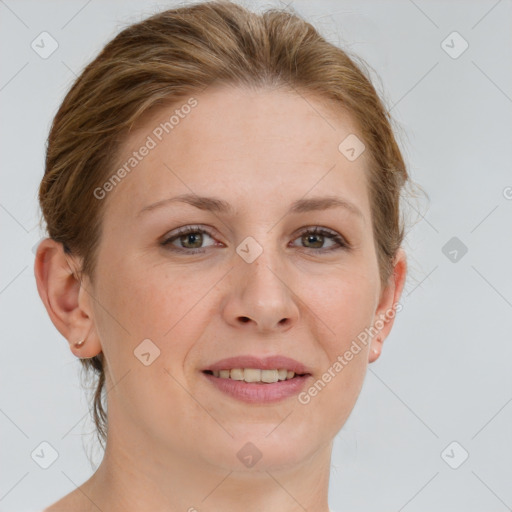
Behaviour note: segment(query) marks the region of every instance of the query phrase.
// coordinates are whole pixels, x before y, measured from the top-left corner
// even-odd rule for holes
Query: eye
[[[191,254],[200,253],[204,253],[205,251],[202,245],[205,235],[212,238],[208,232],[199,226],[190,226],[181,228],[172,236],[164,240],[161,245],[171,250],[174,250],[179,252],[184,251]],[[173,241],[179,241],[180,246],[173,245]]]
[[[206,248],[202,246],[205,236],[213,239],[211,234],[206,230],[198,226],[189,226],[180,229],[175,233],[161,242],[161,245],[173,251],[181,252],[185,252],[189,254],[204,253]],[[338,233],[320,227],[316,227],[302,232],[296,240],[300,239],[304,243],[313,245],[312,249],[317,252],[327,252],[340,249],[349,249],[350,245]],[[334,243],[329,248],[322,247],[326,239]],[[178,242],[179,246],[175,245],[174,242]],[[209,246],[215,246],[215,243]]]
[[[340,249],[349,249],[349,244],[337,233],[320,227],[316,227],[302,232],[298,239],[300,238],[303,243],[309,244],[313,244],[313,247],[309,247],[319,252],[327,252]],[[327,248],[321,247],[324,243],[326,238],[335,244]]]

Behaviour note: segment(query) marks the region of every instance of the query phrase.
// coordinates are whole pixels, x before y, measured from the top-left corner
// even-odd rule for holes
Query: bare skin
[[[86,276],[81,284],[70,271],[81,263],[64,254],[60,245],[48,239],[39,246],[35,266],[37,288],[51,318],[77,357],[92,357],[102,351],[107,361],[109,431],[105,458],[90,479],[45,511],[209,511],[238,512],[243,501],[244,511],[327,512],[332,441],[348,418],[360,393],[368,365],[377,359],[394,322],[392,317],[306,405],[293,396],[274,404],[249,404],[223,394],[206,379],[202,370],[219,359],[244,354],[283,354],[311,367],[310,387],[348,350],[355,338],[398,304],[406,277],[406,257],[402,249],[396,256],[393,275],[382,287],[373,238],[367,182],[366,153],[350,162],[337,148],[347,135],[357,132],[349,117],[313,97],[304,98],[291,91],[211,87],[196,97],[198,103],[103,200],[107,200],[94,284]],[[126,161],[174,111],[175,106],[157,112],[126,139],[120,161]],[[234,212],[210,212],[179,201],[139,213],[146,206],[182,194],[214,197],[230,203]],[[342,207],[288,214],[293,201],[330,195],[350,202],[360,213]],[[146,367],[133,352],[147,338],[159,348],[160,356]],[[249,236],[264,250],[252,263],[243,260],[235,250]],[[252,467],[244,466],[236,455],[248,441],[255,445],[263,457]],[[174,236],[178,227],[199,226],[209,233],[176,237],[164,247],[161,242]],[[345,238],[350,248],[341,247],[329,236],[303,234],[318,226]],[[86,343],[78,350],[73,343],[86,337]]]

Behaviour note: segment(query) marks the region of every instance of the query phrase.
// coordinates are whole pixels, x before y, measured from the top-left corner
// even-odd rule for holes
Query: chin
[[[218,443],[209,451],[209,457],[211,463],[227,471],[247,472],[272,471],[288,469],[303,463],[322,447],[320,443],[314,445],[311,434],[306,428],[301,432],[291,432],[290,425],[286,420],[281,423],[258,425],[245,425],[235,433],[233,427],[226,429],[233,434],[233,439],[226,433],[224,440],[218,439]]]

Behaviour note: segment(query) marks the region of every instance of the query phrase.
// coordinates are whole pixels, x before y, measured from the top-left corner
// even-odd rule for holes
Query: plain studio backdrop
[[[335,439],[329,496],[332,510],[356,512],[387,511],[503,511],[512,508],[512,371],[512,338],[509,328],[512,311],[512,30],[512,3],[508,1],[293,1],[292,7],[317,27],[326,38],[361,57],[370,65],[374,83],[396,121],[397,136],[411,176],[430,195],[407,204],[410,222],[404,247],[408,252],[409,276],[401,301],[403,308],[377,362],[371,365],[354,411]],[[0,5],[0,48],[1,160],[0,221],[2,237],[2,263],[0,267],[0,306],[2,337],[0,416],[0,510],[12,512],[38,510],[73,490],[91,475],[101,455],[96,446],[84,391],[80,388],[80,364],[51,322],[38,295],[33,272],[34,248],[43,235],[38,226],[37,188],[44,171],[45,143],[53,116],[76,75],[121,28],[176,3],[168,2],[76,0],[64,2],[1,0]],[[256,8],[285,5],[276,1],[245,3]]]

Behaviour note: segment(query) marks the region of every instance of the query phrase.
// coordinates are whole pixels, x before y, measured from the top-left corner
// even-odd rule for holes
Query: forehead
[[[251,198],[264,197],[287,201],[288,194],[295,199],[311,192],[342,192],[349,196],[359,196],[360,209],[367,207],[366,188],[366,157],[364,153],[354,161],[350,161],[341,153],[338,145],[348,137],[357,133],[357,129],[351,117],[335,104],[312,95],[300,94],[292,90],[254,90],[225,86],[211,86],[203,92],[183,98],[171,105],[153,110],[126,139],[120,149],[116,169],[124,165],[129,171],[108,199],[129,212],[138,211],[151,201],[159,200],[173,193],[197,193],[201,195],[217,195],[245,197],[244,206]],[[129,159],[135,165],[130,170]]]

